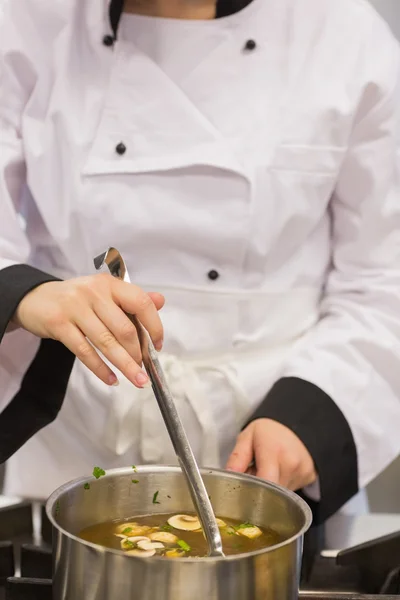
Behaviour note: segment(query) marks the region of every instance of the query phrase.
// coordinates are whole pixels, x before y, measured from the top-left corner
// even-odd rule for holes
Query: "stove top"
[[[298,600],[400,600],[400,533],[392,534],[341,552],[335,557],[327,558],[320,554],[322,530],[315,530],[306,538],[301,590]],[[6,506],[0,507],[0,600],[52,600],[52,586],[51,527],[42,508],[26,502]]]

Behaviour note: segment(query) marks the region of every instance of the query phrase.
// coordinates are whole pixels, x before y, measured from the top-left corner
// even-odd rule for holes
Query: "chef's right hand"
[[[41,338],[49,338],[60,341],[72,352],[100,379],[108,385],[117,385],[117,377],[96,351],[95,347],[120,371],[135,385],[141,388],[150,385],[149,379],[141,367],[142,361],[140,346],[136,328],[125,313],[135,314],[149,333],[157,350],[161,349],[163,341],[163,328],[158,312],[164,305],[163,295],[156,293],[146,293],[137,286],[119,280],[108,274],[98,274],[87,277],[82,277],[60,282],[50,282],[41,285],[26,295],[19,305],[13,319],[14,323]]]

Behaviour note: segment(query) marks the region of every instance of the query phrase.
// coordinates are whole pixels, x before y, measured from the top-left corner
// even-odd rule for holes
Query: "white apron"
[[[107,387],[76,360],[71,376],[64,405],[57,420],[29,441],[10,461],[6,481],[7,494],[44,498],[65,481],[92,471],[95,465],[109,468],[134,464],[176,464],[176,458],[157,404],[151,389],[137,390],[119,371],[119,387]],[[236,343],[229,353],[196,351],[179,355],[172,353],[167,333],[164,351],[159,355],[169,385],[199,463],[204,466],[215,467],[224,466],[235,443],[236,437],[269,388],[279,378],[284,360],[289,354],[295,340],[272,341],[272,345],[257,343]],[[201,337],[211,335],[212,321],[216,338],[235,325],[232,319],[239,305],[256,317],[269,304],[267,295],[260,294],[258,298],[238,293],[225,294],[218,298],[204,299],[205,306],[199,310],[201,291],[177,290],[163,290],[171,305],[164,308],[164,323],[171,323],[181,309],[179,305],[192,306],[192,315],[204,321],[202,331],[198,332],[201,347]],[[285,311],[285,317],[291,321],[294,332],[300,312],[308,317],[313,311],[312,305],[317,300],[304,294],[303,305]],[[21,464],[31,463],[23,477],[19,476]],[[223,314],[228,302],[232,314]],[[210,333],[205,332],[209,321]],[[282,299],[275,311],[282,307]],[[275,307],[270,304],[271,315]]]

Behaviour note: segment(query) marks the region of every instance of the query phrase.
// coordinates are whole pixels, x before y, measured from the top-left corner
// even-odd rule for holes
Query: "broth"
[[[207,557],[207,544],[197,517],[189,514],[182,515],[170,514],[154,514],[152,515],[135,517],[127,520],[111,521],[90,526],[80,532],[79,537],[84,540],[106,547],[125,551],[127,554],[146,557],[158,555],[170,558],[199,557]],[[245,523],[228,518],[216,519],[220,528],[225,556],[251,552],[275,545],[283,541],[282,536],[272,529],[258,527],[250,523]]]

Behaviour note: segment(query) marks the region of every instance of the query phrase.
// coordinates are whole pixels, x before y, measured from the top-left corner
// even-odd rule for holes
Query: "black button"
[[[245,50],[251,51],[255,50],[255,49],[257,45],[255,41],[256,40],[250,39],[246,42],[245,46]]]
[[[218,271],[214,270],[210,270],[208,274],[208,278],[213,281],[217,280],[219,278],[219,274]]]
[[[103,44],[108,47],[109,47],[113,46],[114,42],[114,40],[113,36],[109,35],[105,35],[103,38]]]
[[[124,143],[120,142],[116,147],[115,149],[118,154],[121,155],[125,154],[125,153],[127,149]]]

